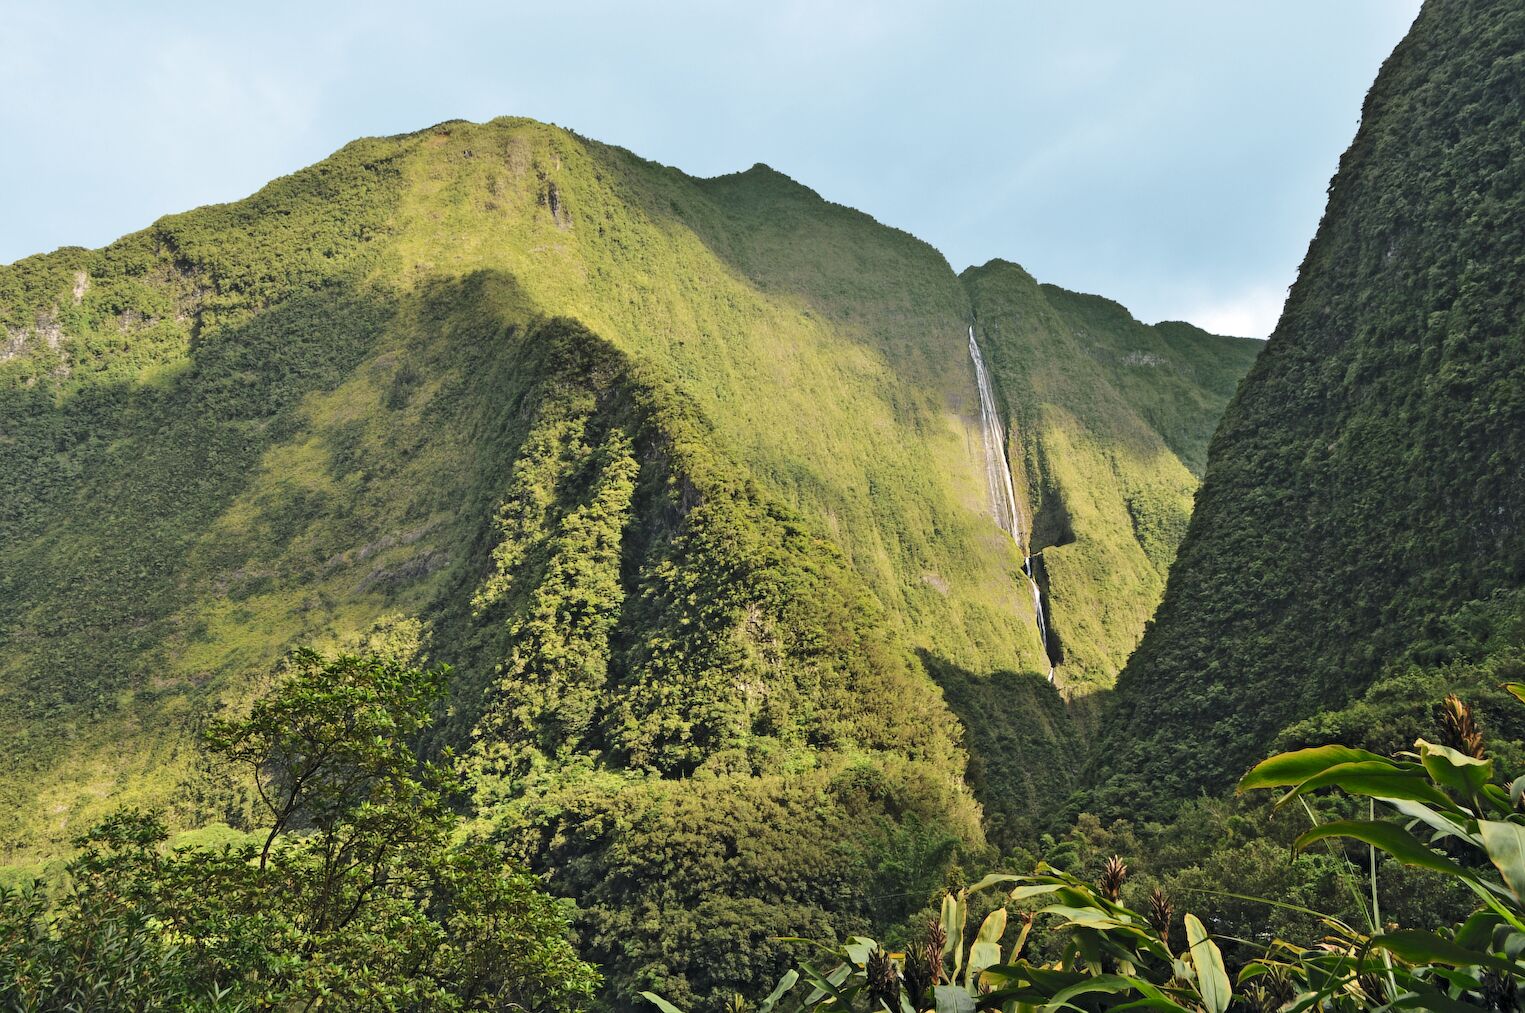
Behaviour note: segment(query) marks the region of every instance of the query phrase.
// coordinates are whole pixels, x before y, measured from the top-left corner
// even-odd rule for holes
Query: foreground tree
[[[451,784],[446,768],[419,762],[406,741],[426,724],[447,672],[408,667],[387,659],[349,655],[329,659],[301,651],[283,680],[244,717],[213,722],[205,738],[211,752],[248,769],[269,824],[256,841],[235,848],[166,850],[167,830],[159,817],[135,811],[121,811],[81,838],[62,897],[50,904],[39,886],[0,895],[0,1008],[27,1010],[203,1009],[568,1010],[586,1005],[598,983],[597,971],[577,958],[567,939],[566,915],[531,876],[513,867],[494,845],[457,841],[459,821],[448,804]]]

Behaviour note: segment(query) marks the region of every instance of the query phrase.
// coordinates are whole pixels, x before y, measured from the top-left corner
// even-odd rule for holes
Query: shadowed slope
[[[1104,801],[1137,807],[1142,796],[1156,804],[1229,785],[1287,723],[1347,703],[1388,663],[1429,638],[1466,602],[1525,582],[1525,229],[1525,13],[1517,5],[1461,0],[1431,0],[1385,66],[1366,100],[1361,127],[1331,186],[1328,208],[1274,334],[1229,407],[1212,445],[1205,484],[1158,616],[1119,683],[1121,704],[1103,753]]]

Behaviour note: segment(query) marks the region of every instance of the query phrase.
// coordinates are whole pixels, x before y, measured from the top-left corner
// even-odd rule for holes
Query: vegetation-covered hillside
[[[1431,0],[1385,65],[1366,102],[1361,128],[1331,185],[1328,207],[1275,332],[1229,407],[1212,445],[1204,484],[1160,610],[1119,682],[1120,704],[1101,755],[1103,808],[1157,810],[1171,800],[1230,785],[1287,724],[1346,706],[1388,666],[1477,663],[1478,657],[1447,648],[1473,617],[1508,610],[1507,603],[1483,601],[1525,583],[1525,107],[1525,9],[1481,0]]]
[[[247,783],[205,763],[192,734],[223,707],[247,705],[292,646],[375,646],[422,663],[453,665],[448,701],[420,747],[451,760],[473,793],[471,832],[506,848],[581,908],[573,923],[620,995],[644,985],[687,999],[770,977],[789,955],[777,936],[855,931],[892,924],[921,903],[957,858],[1031,830],[1073,787],[1074,733],[1046,669],[1016,548],[991,519],[968,334],[972,297],[936,251],[764,168],[701,181],[541,123],[504,119],[359,142],[242,202],[171,216],[100,251],[67,249],[0,268],[0,780],[0,860],[31,867],[66,855],[70,839],[123,802],[168,809],[176,829],[255,820]],[[1232,343],[1192,336],[1195,377],[1135,387],[1112,367],[1128,421],[1087,430],[1094,449],[1158,426],[1161,479],[1183,511],[1193,479],[1183,465],[1246,359]],[[1094,604],[1141,622],[1158,597],[1158,581],[1102,586],[1056,567],[1047,580],[1055,614]],[[1168,339],[1121,316],[1096,325],[1120,354]],[[1017,346],[993,353],[1002,386],[1035,382],[1010,363]],[[1075,669],[1103,682],[1115,668],[1111,646]],[[1017,417],[1013,460],[1044,460]],[[995,706],[1025,721],[1018,737],[989,720]],[[1170,528],[1149,535],[1159,561],[1175,548]],[[1133,492],[1096,492],[1112,507]]]
[[[1114,302],[1038,284],[1016,264],[996,260],[961,276],[972,300],[977,335],[997,376],[1020,455],[1014,463],[1032,527],[1032,547],[1047,597],[1051,651],[1062,663],[1068,693],[1110,686],[1134,647],[1156,605],[1188,519],[1207,444],[1226,401],[1260,349],[1262,342],[1211,335],[1184,323],[1144,326]]]

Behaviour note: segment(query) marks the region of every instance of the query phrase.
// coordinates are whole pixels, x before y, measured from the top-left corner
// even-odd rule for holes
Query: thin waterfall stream
[[[971,323],[969,329],[969,351],[975,367],[981,412],[981,422],[987,480],[998,525],[1011,536],[1023,558],[1022,570],[1031,592],[1039,637],[1048,665],[1048,680],[1053,682],[1054,668],[1049,653],[1049,640],[1041,594],[1028,545],[1024,542],[1022,518],[1006,453],[1005,435],[996,407],[993,388]]]

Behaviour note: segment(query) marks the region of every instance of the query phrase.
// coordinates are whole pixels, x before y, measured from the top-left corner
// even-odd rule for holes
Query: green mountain
[[[1071,691],[1111,686],[1136,644],[1160,597],[1177,546],[1185,532],[1210,435],[1236,385],[1263,345],[1258,341],[1214,336],[1182,322],[1145,327],[1114,302],[1039,284],[1017,265],[998,261],[964,272],[978,331],[1007,402],[1005,414],[1021,448],[1019,494],[1031,523],[1031,547],[1048,604],[1051,653],[1062,662]]]
[[[787,955],[778,935],[825,935],[896,923],[933,894],[955,858],[1031,831],[1074,786],[1076,734],[1048,669],[1017,544],[995,523],[968,329],[973,318],[991,357],[1053,625],[1063,649],[1056,686],[1072,694],[1108,684],[1154,604],[1185,519],[1203,444],[1256,345],[1171,324],[1147,329],[1110,302],[1039,287],[1009,264],[956,276],[935,249],[763,168],[703,181],[545,124],[504,119],[359,142],[241,202],[168,217],[99,251],[67,249],[0,268],[0,691],[0,860],[32,864],[61,856],[72,836],[120,803],[169,808],[180,827],[248,821],[248,786],[201,762],[192,737],[206,716],[249,699],[295,644],[419,655],[454,666],[450,702],[428,747],[451,750],[471,792],[476,832],[508,841],[555,892],[577,899],[583,946],[622,990],[654,986],[676,1002],[771,979]]]
[[[1525,572],[1525,212],[1525,12],[1517,5],[1453,0],[1429,3],[1384,66],[1366,101],[1361,126],[1331,185],[1327,210],[1275,332],[1227,411],[1211,446],[1204,485],[1157,617],[1118,683],[1119,702],[1101,751],[1100,806],[1155,811],[1168,801],[1226,787],[1293,721],[1318,719],[1288,737],[1316,742],[1324,725],[1350,740],[1390,733],[1350,716],[1420,712],[1457,679],[1496,683],[1517,665]],[[1345,712],[1379,676],[1387,688]]]

